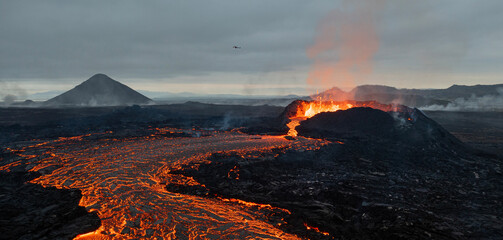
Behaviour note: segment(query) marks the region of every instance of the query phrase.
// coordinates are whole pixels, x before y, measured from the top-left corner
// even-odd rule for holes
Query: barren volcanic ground
[[[279,117],[284,108],[270,107],[225,106],[189,103],[172,106],[84,109],[38,109],[36,118],[29,118],[30,109],[2,109],[0,119],[2,133],[0,158],[0,219],[2,231],[11,233],[0,237],[8,239],[69,239],[136,239],[141,238],[164,239],[394,239],[503,239],[503,191],[502,158],[483,139],[477,132],[485,133],[487,128],[499,128],[486,117],[477,124],[477,113],[469,124],[456,120],[468,117],[437,113],[428,114],[448,126],[447,130],[459,133],[469,145],[457,140],[440,126],[419,112],[395,129],[395,118],[382,111],[363,108],[315,116],[299,126],[299,137],[291,138],[281,136],[288,130],[278,129]],[[380,126],[374,135],[362,134],[355,122],[374,123],[368,120],[355,121],[355,117],[371,118],[379,116],[393,127]],[[335,121],[342,126],[351,126],[351,133],[341,129],[334,131],[330,124]],[[39,198],[40,204],[19,200],[30,194]],[[55,111],[64,115],[64,119],[53,118]],[[472,147],[489,146],[489,152]],[[468,131],[470,127],[479,127],[480,131]],[[54,193],[48,195],[39,185]],[[502,140],[494,134],[495,143]],[[102,221],[96,225],[96,215]],[[35,224],[32,218],[44,224]]]
[[[429,111],[425,113],[439,123],[462,141],[472,146],[503,156],[503,112],[459,112],[437,111]]]

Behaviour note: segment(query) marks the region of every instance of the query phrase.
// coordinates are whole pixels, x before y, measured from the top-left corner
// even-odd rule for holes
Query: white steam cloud
[[[478,97],[474,95],[468,98],[459,98],[446,105],[432,105],[420,108],[423,110],[440,111],[503,111],[503,88],[497,89],[497,94],[486,95]]]
[[[0,81],[0,101],[3,101],[3,104],[8,105],[12,104],[14,101],[24,99],[27,97],[27,92],[23,89],[15,84],[11,84]]]

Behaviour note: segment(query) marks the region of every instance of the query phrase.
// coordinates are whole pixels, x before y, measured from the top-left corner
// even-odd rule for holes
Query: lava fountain
[[[405,112],[408,108],[402,105],[386,104],[382,104],[375,101],[355,101],[351,100],[341,101],[324,101],[320,100],[316,101],[309,101],[297,100],[288,105],[284,113],[284,117],[288,119],[287,127],[289,128],[288,135],[294,137],[298,134],[295,129],[300,123],[300,122],[312,117],[319,113],[324,112],[334,112],[340,110],[346,110],[355,107],[369,107],[381,110],[387,112],[395,111],[396,112]]]

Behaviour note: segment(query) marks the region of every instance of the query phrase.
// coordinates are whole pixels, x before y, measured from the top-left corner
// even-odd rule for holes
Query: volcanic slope
[[[292,212],[284,219],[286,223],[281,225],[282,230],[303,238],[318,239],[502,239],[501,231],[502,221],[503,178],[501,172],[501,158],[471,148],[456,138],[419,110],[402,106],[393,111],[392,106],[366,102],[350,102],[352,106],[372,105],[374,107],[357,107],[331,112],[322,112],[300,122],[296,129],[299,137],[288,139],[325,139],[331,142],[313,151],[290,151],[266,157],[256,158],[229,153],[211,155],[207,164],[203,164],[196,168],[182,167],[178,173],[194,179],[209,190],[201,194],[196,190],[171,187],[170,191],[201,196],[217,196],[262,204],[268,204]],[[313,107],[307,102],[298,101],[291,104],[282,115],[291,117],[293,112],[304,113],[302,106]],[[314,102],[319,106],[323,106],[323,102]]]
[[[140,104],[146,104],[152,102],[152,100],[127,86],[111,78],[104,74],[95,74],[94,76],[72,89],[45,102],[44,105],[49,106],[116,106]]]

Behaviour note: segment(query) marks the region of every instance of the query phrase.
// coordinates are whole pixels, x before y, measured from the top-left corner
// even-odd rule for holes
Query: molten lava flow
[[[328,143],[324,141],[311,139],[299,139],[295,141],[289,141],[279,136],[265,136],[257,137],[234,132],[196,132],[189,130],[188,134],[181,137],[165,137],[171,132],[180,132],[172,129],[164,129],[155,134],[140,137],[122,138],[116,139],[112,133],[103,133],[97,138],[84,136],[47,141],[19,149],[8,149],[19,156],[18,160],[0,167],[0,171],[7,171],[11,168],[21,166],[30,171],[38,171],[44,175],[30,182],[46,186],[54,186],[60,188],[76,188],[81,190],[83,196],[79,205],[86,207],[87,211],[96,212],[102,221],[102,226],[96,231],[78,236],[77,239],[153,239],[204,239],[208,238],[233,239],[247,238],[298,239],[295,235],[286,233],[276,227],[284,223],[279,220],[270,220],[268,216],[272,213],[289,214],[287,210],[278,209],[266,204],[257,204],[234,199],[208,198],[166,191],[165,185],[170,184],[204,187],[195,180],[171,171],[188,166],[196,168],[200,164],[208,163],[208,157],[215,153],[235,153],[243,156],[258,155],[270,152],[274,149],[313,150]],[[231,172],[230,177],[239,177],[237,167]],[[198,135],[205,137],[187,137]]]
[[[298,133],[295,129],[299,124],[300,126],[300,120],[296,119],[292,119],[287,125],[287,126],[289,129],[289,130],[287,134],[288,135],[294,137],[295,137],[299,134]]]
[[[315,231],[316,232],[320,233],[326,236],[327,236],[331,235],[327,232],[324,232],[315,227],[313,227],[306,224],[308,223],[304,223],[304,225],[306,228],[306,229]]]
[[[286,213],[291,214],[291,213],[289,210],[280,208],[274,207],[269,204],[262,204],[244,201],[239,199],[232,199],[218,198],[225,202],[234,202],[250,207],[256,207],[260,209],[279,210]]]
[[[317,114],[323,112],[334,112],[340,110],[345,110],[353,107],[353,104],[349,103],[344,103],[329,101],[313,101],[309,102],[304,102],[298,107],[295,116],[294,114],[294,118],[308,118],[312,117]]]

